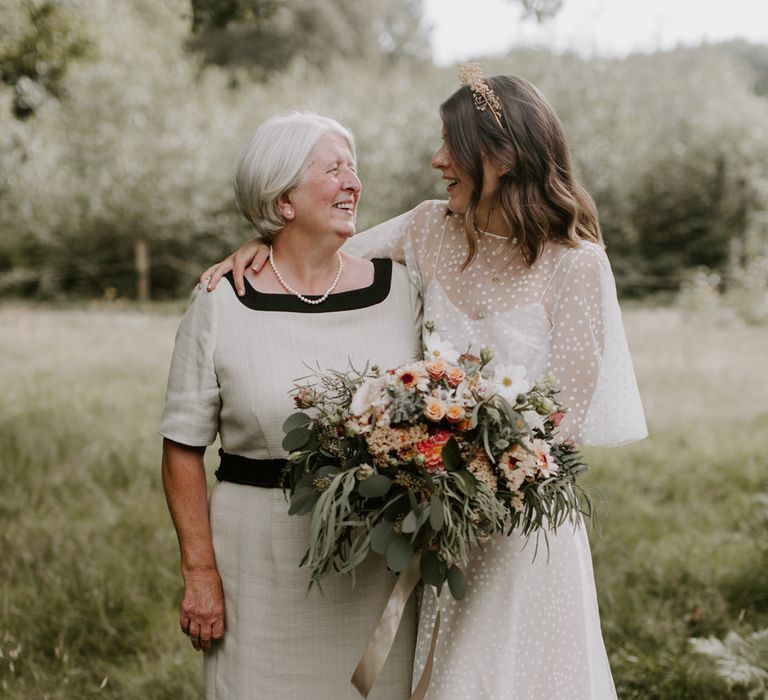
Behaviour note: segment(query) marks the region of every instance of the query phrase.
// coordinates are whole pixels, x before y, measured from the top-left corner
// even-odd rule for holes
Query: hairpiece
[[[485,111],[486,108],[490,109],[499,126],[502,127],[502,111],[501,104],[496,95],[486,81],[483,69],[479,63],[464,63],[459,66],[460,72],[460,84],[469,86],[472,92],[476,108],[480,111]]]

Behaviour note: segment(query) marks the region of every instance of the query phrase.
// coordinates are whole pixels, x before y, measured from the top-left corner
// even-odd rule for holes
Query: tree
[[[187,46],[202,53],[207,63],[225,66],[245,66],[257,77],[263,79],[286,68],[293,60],[300,59],[317,68],[324,68],[338,58],[373,62],[407,56],[427,59],[429,55],[428,42],[421,29],[421,2],[417,0],[394,0],[384,3],[371,0],[257,0],[192,0],[192,37]]]
[[[61,98],[64,91],[64,78],[71,62],[87,55],[89,43],[78,24],[76,15],[58,0],[8,0],[0,10],[0,80],[16,90],[12,108],[16,118],[26,118],[33,114],[48,94]]]

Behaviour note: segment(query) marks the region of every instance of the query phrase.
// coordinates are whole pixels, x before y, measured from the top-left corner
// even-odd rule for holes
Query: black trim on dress
[[[245,294],[241,297],[237,297],[242,304],[253,310],[304,313],[321,313],[345,311],[369,307],[383,302],[390,294],[392,277],[392,260],[384,258],[376,258],[371,261],[374,266],[374,278],[372,284],[367,287],[332,294],[323,302],[317,305],[307,304],[291,293],[267,293],[258,291],[245,279]],[[225,276],[235,291],[235,287],[233,273],[229,272]],[[319,299],[321,295],[306,295],[311,299]]]

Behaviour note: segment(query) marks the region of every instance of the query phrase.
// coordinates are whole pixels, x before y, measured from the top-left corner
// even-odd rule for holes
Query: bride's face
[[[434,155],[431,162],[432,167],[440,171],[443,179],[447,182],[447,190],[449,198],[448,207],[450,211],[457,213],[463,213],[467,211],[474,188],[470,175],[455,163],[443,132],[441,145]],[[489,209],[499,187],[498,165],[483,153],[482,157],[483,171],[483,182],[478,205],[478,213]]]

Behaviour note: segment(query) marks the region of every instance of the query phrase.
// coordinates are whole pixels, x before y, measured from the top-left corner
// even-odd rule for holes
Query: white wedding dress
[[[644,438],[647,432],[608,259],[600,245],[584,242],[575,247],[549,243],[530,269],[504,239],[487,233],[479,242],[477,256],[463,272],[461,268],[467,253],[462,215],[450,214],[444,202],[432,201],[353,238],[344,250],[365,257],[389,257],[404,262],[423,297],[425,321],[433,321],[439,334],[461,351],[490,347],[496,352],[495,363],[524,365],[531,381],[552,373],[561,389],[559,398],[569,410],[559,430],[581,445],[616,445]],[[467,565],[468,591],[463,601],[454,601],[446,590],[442,597],[441,626],[436,644],[433,677],[426,700],[602,700],[616,697],[600,627],[590,551],[584,524],[548,535],[548,548],[541,539],[535,559],[536,543],[516,536],[498,537]],[[422,604],[413,685],[418,681],[427,657],[437,605],[433,589],[426,590]]]

